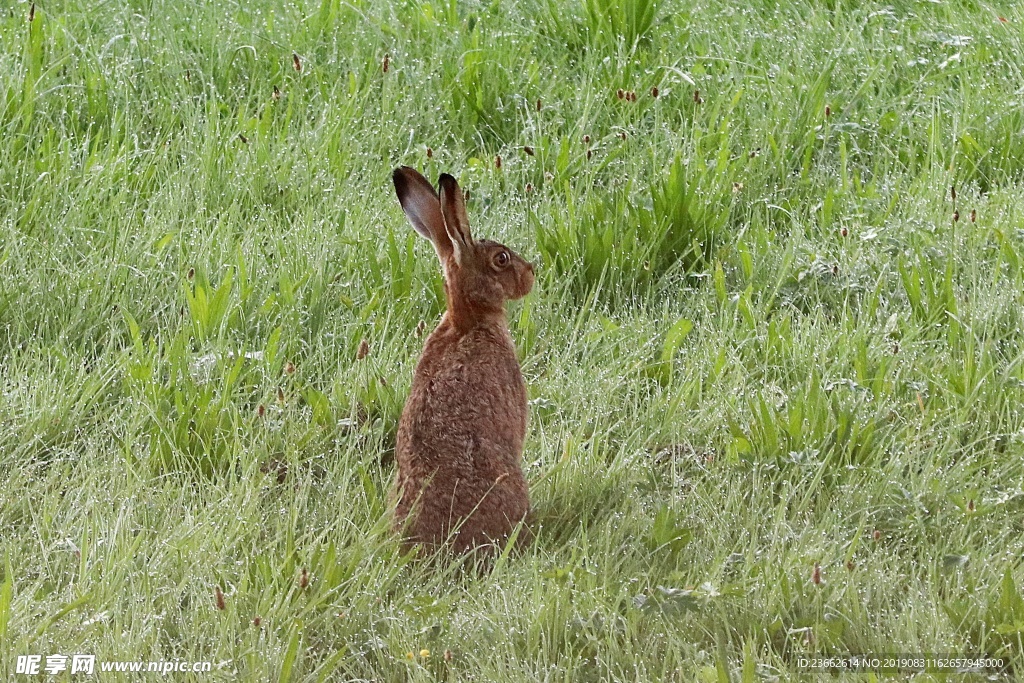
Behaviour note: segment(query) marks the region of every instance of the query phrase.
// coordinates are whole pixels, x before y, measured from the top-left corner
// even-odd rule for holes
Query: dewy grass
[[[210,673],[174,672],[176,680],[790,680],[802,655],[916,653],[1003,657],[1014,677],[1024,672],[1024,332],[1024,180],[1021,11],[1014,3],[685,2],[522,0],[494,3],[238,2],[10,3],[0,12],[0,521],[0,672],[14,678],[19,656],[92,654],[100,661],[212,661]],[[532,488],[536,543],[485,572],[402,557],[387,525],[394,429],[422,343],[444,306],[435,256],[409,233],[387,179],[399,163],[459,176],[477,226],[542,265],[535,293],[509,311],[529,390],[531,417],[525,466]]]

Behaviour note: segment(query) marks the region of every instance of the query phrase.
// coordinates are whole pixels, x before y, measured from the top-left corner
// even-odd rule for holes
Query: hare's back
[[[526,427],[526,391],[514,345],[507,331],[481,328],[463,335],[457,342],[448,347],[440,373],[433,382],[439,394],[444,394],[451,411],[472,418],[477,428],[490,427],[499,432],[509,430],[521,439]]]
[[[507,334],[483,329],[457,336],[440,327],[428,341],[416,372],[403,420],[408,422],[408,434],[399,434],[411,444],[418,444],[420,454],[433,451],[452,464],[467,447],[479,456],[518,459],[526,432],[527,397],[514,346]]]

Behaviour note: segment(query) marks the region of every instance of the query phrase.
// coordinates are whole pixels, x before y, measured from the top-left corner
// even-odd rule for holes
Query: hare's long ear
[[[442,265],[453,252],[452,244],[445,227],[445,223],[438,196],[431,184],[417,170],[404,166],[393,171],[393,181],[398,199],[412,227],[422,236],[431,241],[442,263]]]
[[[443,215],[445,227],[453,248],[456,262],[461,262],[460,258],[463,248],[468,247],[472,244],[472,239],[463,194],[455,178],[448,174],[441,174],[438,183],[440,191],[440,207]]]

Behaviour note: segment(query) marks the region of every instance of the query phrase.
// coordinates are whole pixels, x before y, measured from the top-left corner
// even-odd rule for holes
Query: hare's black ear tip
[[[438,187],[448,189],[457,188],[458,186],[457,180],[451,175],[447,173],[443,173],[439,176],[438,183]]]
[[[406,175],[409,169],[408,167],[404,166],[395,169],[392,173],[392,180],[396,190],[400,191],[408,185],[408,176]]]

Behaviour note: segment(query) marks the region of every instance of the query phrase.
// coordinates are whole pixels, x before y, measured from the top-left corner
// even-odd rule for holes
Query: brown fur
[[[505,315],[505,301],[527,295],[534,282],[533,267],[505,246],[488,240],[475,241],[471,237],[463,196],[454,178],[444,173],[439,180],[439,195],[424,177],[408,166],[395,170],[393,179],[400,202],[415,230],[432,241],[444,268],[447,309],[438,327],[429,335],[414,374],[412,386],[399,423],[396,447],[397,472],[392,495],[395,501],[394,527],[404,535],[406,545],[445,546],[459,552],[503,543],[529,512],[528,487],[520,465],[527,424],[527,394]]]

